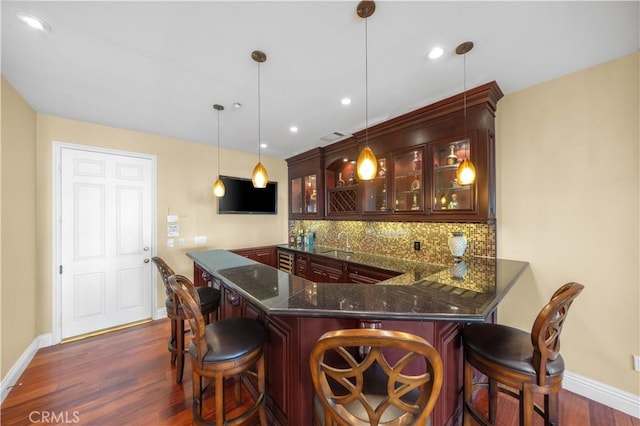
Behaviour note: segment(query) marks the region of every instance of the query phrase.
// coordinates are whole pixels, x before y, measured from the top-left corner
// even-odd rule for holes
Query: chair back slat
[[[155,264],[164,284],[166,296],[169,298],[173,297],[173,293],[169,285],[168,280],[169,277],[175,274],[171,267],[169,267],[165,261],[159,257],[155,256],[151,258],[154,264]]]
[[[584,286],[575,282],[571,282],[564,285],[555,291],[548,303],[542,309],[534,322],[531,333],[531,340],[534,348],[533,361],[533,365],[537,373],[537,379],[538,385],[542,386],[546,383],[547,367],[547,362],[558,359],[560,348],[560,335],[570,307],[575,298],[580,294]]]
[[[208,350],[205,333],[205,321],[200,309],[200,299],[195,287],[188,278],[181,275],[173,275],[168,278],[170,288],[177,296],[190,326],[192,341],[197,347],[197,361],[201,363]]]
[[[352,329],[327,332],[317,341],[312,350],[309,362],[315,392],[322,405],[325,424],[390,426],[394,425],[425,424],[432,411],[441,390],[443,377],[443,364],[438,352],[424,339],[408,333],[378,329]],[[363,347],[367,349],[364,359],[359,355]],[[391,353],[395,354],[397,361],[389,362]]]

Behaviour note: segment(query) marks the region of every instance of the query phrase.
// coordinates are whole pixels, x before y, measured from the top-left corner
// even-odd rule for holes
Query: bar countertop
[[[242,296],[269,315],[319,317],[347,317],[373,319],[438,320],[471,322],[484,321],[494,310],[528,266],[527,262],[499,259],[471,258],[454,265],[436,265],[393,258],[359,253],[350,253],[326,247],[300,248],[283,245],[278,248],[324,256],[346,262],[373,266],[398,272],[396,277],[374,284],[343,283],[343,284],[314,282],[254,261],[226,250],[209,250],[186,253],[200,268],[220,279],[226,286],[235,290]]]

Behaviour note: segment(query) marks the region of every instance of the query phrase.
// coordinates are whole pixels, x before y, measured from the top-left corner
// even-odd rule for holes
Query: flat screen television
[[[254,188],[251,179],[226,176],[219,176],[225,186],[225,196],[218,199],[218,212],[221,214],[277,214],[277,182],[268,182],[266,188]]]

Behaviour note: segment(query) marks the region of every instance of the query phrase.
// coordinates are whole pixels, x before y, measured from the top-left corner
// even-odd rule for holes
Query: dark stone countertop
[[[300,248],[284,245],[279,248],[325,256],[331,258],[401,272],[398,276],[376,284],[336,283],[317,283],[279,270],[225,250],[210,250],[186,253],[199,267],[222,280],[228,286],[236,290],[246,299],[269,315],[343,317],[374,319],[437,320],[475,322],[485,320],[497,306],[528,266],[527,262],[500,259],[470,258],[463,263],[451,265],[436,265],[393,258],[357,253],[347,254],[339,250],[325,247]]]

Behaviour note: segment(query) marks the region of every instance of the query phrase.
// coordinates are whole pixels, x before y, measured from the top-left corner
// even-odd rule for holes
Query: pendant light
[[[374,1],[361,1],[357,7],[357,15],[365,20],[365,146],[359,155],[357,161],[356,168],[359,179],[363,181],[371,180],[377,175],[377,160],[373,152],[368,145],[368,31],[367,18],[371,16],[375,10],[375,5]]]
[[[217,146],[218,151],[217,156],[217,167],[218,177],[216,181],[213,186],[213,195],[219,198],[224,197],[225,193],[225,187],[223,183],[220,178],[220,111],[224,110],[224,106],[217,104],[213,105],[213,107],[217,112],[218,123]]]
[[[456,179],[458,184],[463,185],[469,185],[474,183],[476,178],[476,170],[474,165],[465,155],[465,158],[459,165],[456,172]],[[459,45],[456,49],[456,53],[459,55],[463,55],[464,63],[464,83],[463,98],[464,120],[464,136],[467,140],[467,117],[466,94],[466,55],[474,46],[473,42],[468,41]],[[469,145],[470,147],[470,140]]]
[[[267,169],[261,164],[261,141],[260,114],[261,116],[260,107],[260,64],[266,61],[266,54],[257,50],[252,52],[251,56],[254,61],[258,63],[258,104],[258,164],[254,167],[252,175],[252,183],[255,188],[266,188],[268,180]]]

